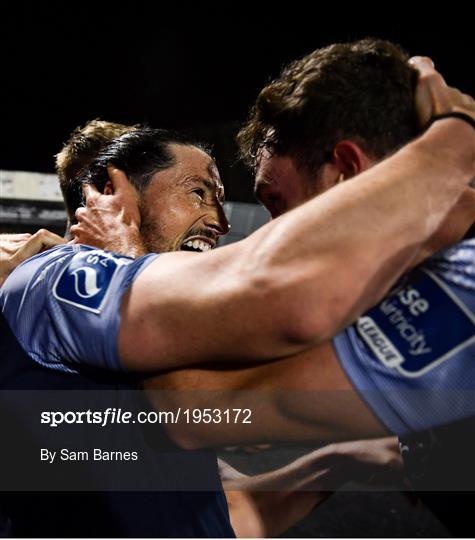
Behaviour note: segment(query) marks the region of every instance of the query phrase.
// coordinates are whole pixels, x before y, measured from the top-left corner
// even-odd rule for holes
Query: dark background
[[[400,43],[412,54],[430,55],[449,83],[475,95],[473,51],[473,19],[459,8],[451,14],[449,4],[439,8],[428,3],[417,11],[415,4],[380,3],[374,7],[316,2],[261,3],[192,4],[181,2],[172,8],[164,2],[18,2],[1,3],[2,77],[2,129],[4,137],[0,155],[0,169],[53,172],[53,156],[75,127],[97,117],[123,123],[148,122],[151,126],[191,130],[193,134],[211,143],[220,164],[229,200],[252,201],[250,194],[251,179],[242,167],[236,166],[237,152],[233,139],[239,124],[243,122],[260,88],[278,73],[287,62],[324,45],[371,36],[386,38]]]
[[[417,10],[415,4],[380,3],[371,8],[357,4],[301,2],[253,4],[227,3],[215,8],[212,4],[181,4],[165,8],[165,2],[18,2],[1,3],[1,86],[2,96],[0,169],[54,172],[53,157],[75,127],[97,117],[123,123],[148,123],[155,127],[185,129],[212,144],[221,169],[229,201],[252,201],[250,175],[237,162],[237,150],[233,138],[259,91],[289,61],[330,43],[372,36],[397,41],[411,53],[431,56],[450,84],[475,95],[473,48],[473,17],[460,6],[425,4]],[[447,536],[447,531],[425,508],[412,506],[406,497],[396,493],[341,493],[325,504],[303,523],[289,532],[290,536]],[[262,455],[268,466],[277,465],[279,460]]]

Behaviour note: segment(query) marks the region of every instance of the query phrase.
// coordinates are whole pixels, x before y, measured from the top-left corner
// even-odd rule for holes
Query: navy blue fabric
[[[78,367],[86,365],[113,371],[123,371],[118,355],[117,345],[120,322],[120,308],[123,296],[139,273],[160,255],[156,254],[146,255],[136,260],[84,245],[61,245],[28,259],[12,272],[0,290],[0,305],[3,313],[24,351],[36,362],[49,368],[67,372],[76,372]]]
[[[55,492],[30,493],[18,492],[3,492],[0,497],[0,513],[4,516],[13,536],[29,537],[233,537],[226,500],[222,488],[216,491],[100,492],[73,493]],[[100,390],[115,391],[138,388],[132,377],[120,371],[116,372],[75,364],[73,369],[59,370],[38,362],[25,352],[14,335],[15,322],[12,318],[8,323],[0,314],[0,390]],[[168,439],[168,450],[177,451],[179,474],[186,475],[183,466],[207,471],[216,477],[216,485],[220,486],[216,457],[213,452],[182,452]],[[29,441],[38,444],[36,433],[20,409],[13,420],[10,412],[4,413],[2,438],[5,443],[9,435],[7,427],[13,421],[16,427],[24,428],[25,445]],[[132,434],[136,445],[143,440],[143,436],[137,432]],[[142,451],[150,456],[152,451],[144,441]],[[160,466],[160,457],[157,453],[155,465]],[[6,451],[2,445],[0,452]],[[2,403],[0,398],[0,416]]]

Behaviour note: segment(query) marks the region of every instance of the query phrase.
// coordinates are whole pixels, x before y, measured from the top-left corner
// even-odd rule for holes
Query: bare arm
[[[282,534],[310,513],[336,490],[351,481],[367,482],[371,478],[386,484],[401,480],[402,461],[398,449],[396,438],[386,438],[373,441],[355,441],[329,445],[314,451],[276,470],[253,476],[243,475],[225,463],[220,462],[220,472],[230,512],[231,523],[238,537],[274,537]]]
[[[175,410],[179,407],[194,409],[248,409],[252,411],[251,423],[181,423],[165,426],[169,434],[179,445],[189,448],[238,444],[274,442],[292,443],[327,442],[386,436],[387,432],[361,399],[340,367],[332,345],[328,343],[290,358],[283,359],[276,362],[237,369],[222,370],[202,369],[180,370],[145,379],[144,384],[149,399],[158,410]]]
[[[274,471],[254,476],[248,476],[237,471],[227,464],[219,460],[221,478],[229,510],[231,524],[238,538],[255,537],[253,538],[274,537],[282,534],[292,526],[308,515],[322,502],[330,496],[332,492],[326,485],[327,476],[330,476],[323,459],[319,460],[317,455],[312,463],[302,463],[298,460],[287,466]],[[321,454],[321,451],[317,451],[305,458],[311,458],[315,454]]]
[[[475,135],[472,128],[461,120],[449,119],[434,124],[426,134],[388,159],[359,176],[357,180],[339,186],[268,224],[243,241],[206,254],[176,253],[164,254],[141,274],[131,288],[123,305],[119,347],[121,359],[127,368],[141,370],[160,369],[207,361],[264,360],[296,353],[328,339],[381,298],[417,255],[422,244],[433,234],[474,174],[473,146]]]
[[[419,256],[429,256],[431,248],[421,251],[421,247],[456,200],[473,169],[473,136],[471,128],[459,120],[447,120],[435,125],[426,135],[385,162],[362,175],[355,181],[339,187],[268,225],[243,242],[199,257],[190,253],[164,254],[139,277],[123,306],[119,353],[125,366],[136,370],[164,369],[212,360],[262,360],[280,357],[307,349],[331,336],[380,298],[396,278]],[[88,198],[88,215],[82,208],[76,213],[80,224],[71,228],[81,241],[130,254],[143,254],[143,245],[134,253],[134,243],[139,241],[139,215],[133,190],[125,180],[113,199],[107,195]],[[429,76],[421,78],[422,104],[429,103],[422,116],[449,109],[465,98],[448,88],[438,74],[427,69]],[[423,99],[427,89],[431,91],[435,85],[437,98]],[[443,104],[432,105],[443,95]]]
[[[179,406],[204,408],[209,407],[256,407],[256,413],[253,419],[254,426],[220,426],[219,433],[207,426],[191,426],[183,433],[179,426],[173,434],[185,444],[195,445],[229,443],[229,439],[280,440],[297,440],[359,437],[379,432],[379,426],[373,427],[372,416],[363,404],[342,371],[331,344],[327,343],[293,357],[268,364],[238,369],[219,370],[207,369],[191,369],[178,371],[146,380],[145,385],[157,406],[174,408]],[[473,224],[475,213],[475,192],[469,188],[457,204],[451,226],[446,228],[446,236],[451,242],[462,237]],[[153,388],[172,390],[169,394],[154,394]],[[329,437],[328,426],[337,423],[333,433]]]

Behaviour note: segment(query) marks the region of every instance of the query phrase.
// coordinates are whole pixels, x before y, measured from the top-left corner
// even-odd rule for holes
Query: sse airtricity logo
[[[411,284],[407,285],[359,318],[356,324],[356,330],[377,359],[388,368],[396,370],[406,377],[419,377],[449,359],[475,342],[475,315],[438,277],[427,270],[417,270],[412,273]]]
[[[107,295],[113,277],[118,268],[125,264],[130,264],[134,259],[120,257],[98,250],[88,250],[78,252],[62,272],[55,284],[53,290],[53,294],[57,300],[99,314]]]

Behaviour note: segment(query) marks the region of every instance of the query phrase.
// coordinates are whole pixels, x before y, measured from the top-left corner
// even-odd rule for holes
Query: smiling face
[[[214,161],[207,153],[192,145],[171,144],[170,148],[175,158],[173,166],[154,174],[150,184],[141,196],[140,208],[141,214],[141,233],[147,249],[152,252],[162,252],[182,250],[202,252],[214,248],[220,235],[228,233],[229,225],[223,210],[224,190]]]

